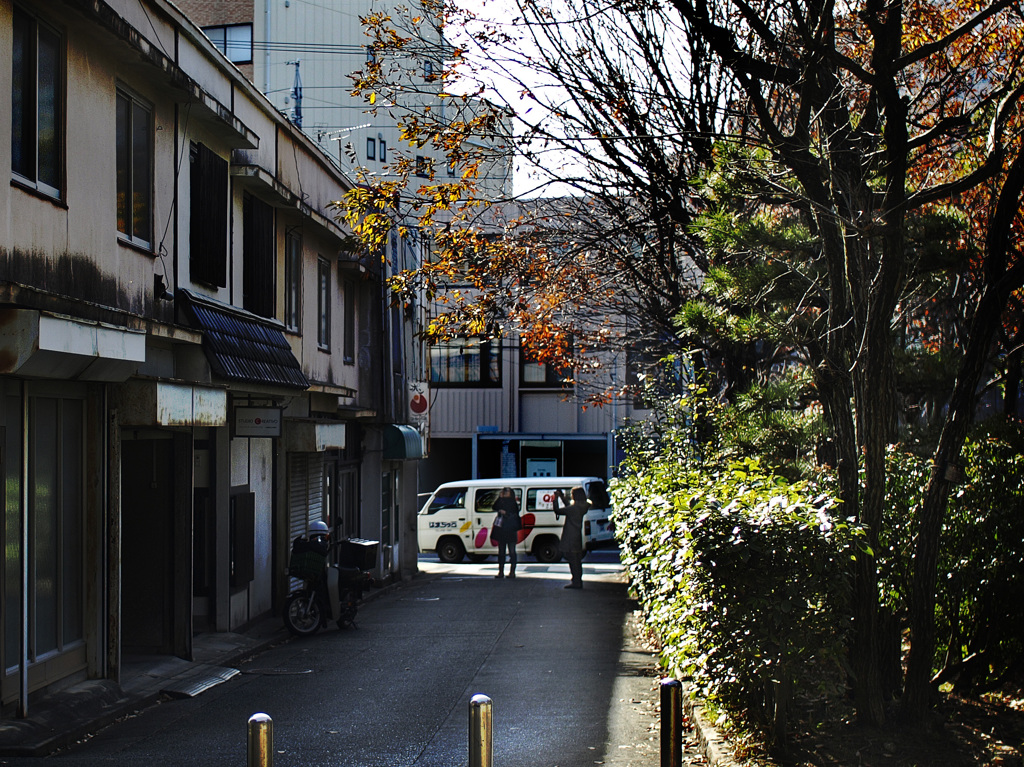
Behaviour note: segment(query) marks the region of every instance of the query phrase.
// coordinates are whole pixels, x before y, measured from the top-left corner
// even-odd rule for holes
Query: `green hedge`
[[[770,746],[785,742],[787,714],[795,695],[818,692],[825,680],[843,681],[844,639],[849,626],[849,566],[857,531],[837,513],[835,497],[809,482],[791,483],[762,469],[753,458],[712,471],[698,471],[677,460],[659,460],[648,455],[649,463],[612,483],[615,523],[625,565],[647,621],[661,642],[663,665],[690,678],[698,692],[763,731]]]
[[[807,481],[793,483],[763,468],[753,459],[717,467],[694,454],[690,440],[660,441],[650,437],[632,443],[622,477],[612,482],[615,524],[624,563],[648,625],[661,642],[662,662],[673,673],[689,676],[697,692],[729,712],[730,716],[760,729],[769,745],[783,744],[790,704],[798,698],[840,693],[845,679],[845,642],[849,626],[849,566],[863,537],[826,488]],[[953,492],[942,533],[937,587],[935,682],[948,682],[964,692],[994,687],[1015,670],[1024,651],[1024,570],[1020,565],[1024,541],[1024,427],[993,422],[977,428],[963,450],[963,476]],[[886,514],[876,550],[882,611],[893,618],[893,691],[900,690],[900,629],[906,627],[917,507],[930,472],[930,461],[892,445],[889,456]],[[671,423],[663,431],[669,435],[686,433]]]

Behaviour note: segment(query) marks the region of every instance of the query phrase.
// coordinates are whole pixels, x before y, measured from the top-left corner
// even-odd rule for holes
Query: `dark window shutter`
[[[203,144],[194,144],[192,148],[190,217],[190,271],[193,280],[220,287],[227,286],[227,241],[228,163]]]
[[[275,301],[274,278],[275,274],[274,231],[274,212],[273,207],[247,193],[243,201],[243,304],[244,308],[260,316],[271,318],[275,316]]]

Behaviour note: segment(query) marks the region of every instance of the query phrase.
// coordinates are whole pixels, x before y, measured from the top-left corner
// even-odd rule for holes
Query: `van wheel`
[[[465,550],[461,541],[456,538],[445,538],[437,545],[437,554],[440,561],[444,563],[451,564],[461,563],[465,555]]]
[[[532,552],[537,561],[543,563],[557,563],[561,558],[558,541],[556,538],[544,538],[543,540],[535,541]]]

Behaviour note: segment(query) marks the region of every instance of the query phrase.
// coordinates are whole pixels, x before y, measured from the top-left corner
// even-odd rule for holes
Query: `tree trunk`
[[[971,324],[963,360],[949,404],[948,414],[933,459],[933,469],[921,504],[919,533],[914,556],[911,595],[911,648],[908,659],[904,705],[909,716],[922,716],[928,708],[932,690],[930,681],[935,645],[934,631],[935,589],[941,529],[947,506],[951,482],[958,478],[960,454],[972,420],[977,387],[985,371],[993,340],[1002,320],[1002,314],[1009,296],[1020,287],[1024,276],[1024,265],[1017,264],[1008,270],[1009,253],[1020,200],[1024,187],[1024,149],[1015,156],[1007,171],[989,227],[985,268],[986,286]]]
[[[933,466],[920,509],[920,522],[913,562],[910,627],[912,644],[908,659],[904,703],[906,714],[921,717],[929,707],[932,692],[931,679],[935,642],[934,631],[935,589],[942,522],[945,516],[951,484],[957,479],[961,469],[958,464],[962,447],[971,424],[978,385],[984,372],[992,340],[998,326],[1005,301],[994,289],[984,294],[974,319],[965,355],[950,402],[949,411],[933,459]]]
[[[853,685],[858,717],[863,723],[880,724],[884,721],[884,712],[879,661],[879,633],[877,629],[878,594],[877,587],[877,569],[874,556],[863,548],[858,551],[852,568],[853,582],[853,638],[850,648],[850,660],[853,673]],[[845,515],[860,519],[862,514],[856,429],[853,419],[851,383],[849,377],[842,374],[824,375],[819,368],[818,385],[832,429],[839,458],[837,469]]]
[[[854,623],[854,666],[857,676],[856,700],[859,721],[873,725],[881,725],[885,719],[881,664],[884,636],[879,623],[878,571],[875,552],[879,551],[879,533],[882,526],[886,480],[885,453],[893,425],[892,367],[887,360],[888,340],[887,334],[877,337],[869,334],[867,354],[861,359],[863,373],[858,374],[856,409],[860,432],[860,448],[865,460],[859,521],[866,528],[869,551],[858,552],[856,569]]]
[[[1006,418],[1017,418],[1019,406],[1019,393],[1022,377],[1022,365],[1024,365],[1024,354],[1019,347],[1007,354],[1005,361],[1006,368],[1004,382],[1003,413]]]

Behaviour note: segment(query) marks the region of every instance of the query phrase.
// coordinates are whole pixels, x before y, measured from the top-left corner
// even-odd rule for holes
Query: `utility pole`
[[[290,120],[296,127],[302,129],[302,86],[300,70],[300,60],[288,61],[286,65],[293,65],[295,68],[295,74],[292,92],[291,93],[293,104],[292,112]]]

